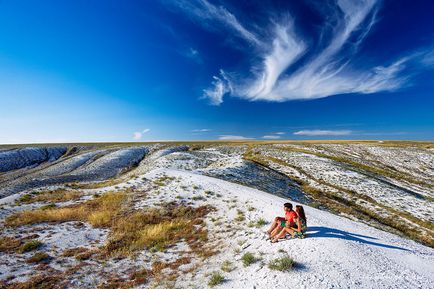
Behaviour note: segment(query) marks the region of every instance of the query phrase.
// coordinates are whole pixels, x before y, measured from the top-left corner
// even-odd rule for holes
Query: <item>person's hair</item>
[[[296,205],[296,211],[299,217],[303,219],[305,222],[305,223],[307,222],[303,206],[299,205]]]
[[[293,205],[290,203],[286,203],[285,202],[284,207],[289,209],[292,210],[293,209]]]

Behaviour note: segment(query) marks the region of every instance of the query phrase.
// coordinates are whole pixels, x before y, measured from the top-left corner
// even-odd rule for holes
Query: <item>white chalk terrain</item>
[[[430,288],[434,288],[434,249],[427,245],[433,237],[433,171],[434,159],[432,147],[392,147],[369,144],[351,144],[285,145],[299,150],[281,150],[281,145],[221,144],[171,146],[162,144],[137,147],[104,147],[80,148],[75,152],[27,166],[16,165],[0,174],[0,217],[2,229],[0,245],[0,288],[136,288],[277,288]],[[126,194],[125,208],[116,215],[117,220],[132,213],[151,211],[156,208],[190,207],[199,209],[206,207],[212,208],[192,227],[203,231],[196,241],[194,229],[191,238],[181,233],[182,237],[162,248],[133,245],[135,254],[124,256],[106,254],[112,246],[124,240],[112,232],[118,229],[115,225],[100,226],[90,220],[61,218],[54,221],[44,221],[45,214],[66,208],[73,208],[99,199],[106,194]],[[306,239],[289,239],[273,244],[266,240],[264,234],[274,217],[283,214],[282,205],[287,201],[305,206],[309,227]],[[395,216],[395,220],[406,219],[406,225],[424,235],[422,239],[410,240],[398,223],[387,223],[387,216]],[[12,223],[14,214],[36,211],[43,215],[39,221],[23,224]],[[291,257],[295,263],[286,271],[280,271],[268,265],[283,257]],[[23,246],[30,241],[40,241],[39,246],[33,250],[23,250]],[[370,219],[364,208],[371,209],[386,218]],[[39,262],[29,261],[39,252],[49,255]],[[53,194],[65,194],[65,188],[73,197],[55,199]],[[313,189],[321,189],[327,198],[309,192]],[[338,211],[343,205],[355,207],[354,211]],[[244,262],[246,252],[254,255],[250,263]],[[379,175],[387,168],[394,167],[391,174]],[[150,235],[155,234],[156,227],[152,224],[154,230],[144,230]],[[362,167],[359,163],[371,165],[377,170]],[[219,275],[218,282],[212,283],[213,275]],[[39,198],[48,192],[49,199]],[[343,160],[333,159],[329,156],[339,156]]]

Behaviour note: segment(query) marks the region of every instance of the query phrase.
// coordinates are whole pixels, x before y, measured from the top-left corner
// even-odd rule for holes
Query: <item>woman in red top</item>
[[[276,217],[273,222],[270,228],[267,232],[271,240],[273,238],[280,234],[285,227],[290,226],[290,227],[295,225],[295,220],[297,217],[297,213],[291,209],[293,208],[293,207],[291,203],[285,203],[284,205],[285,217]]]

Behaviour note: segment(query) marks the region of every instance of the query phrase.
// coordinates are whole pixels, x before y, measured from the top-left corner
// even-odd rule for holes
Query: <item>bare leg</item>
[[[280,227],[280,225],[278,226],[274,229],[270,235],[270,238],[276,238],[274,237],[281,233],[284,228]]]
[[[295,230],[291,228],[286,227],[285,230],[286,233],[289,233],[293,238],[295,235]]]
[[[279,238],[280,239],[281,239],[285,237],[287,233],[291,234],[291,235],[293,238],[295,233],[293,229],[286,227],[285,228],[281,228],[283,229],[276,235],[274,236],[276,237],[272,238],[272,242],[277,242]]]
[[[280,222],[279,217],[276,217],[271,225],[271,226],[267,232],[269,234],[271,234],[276,227],[278,227],[278,226]]]
[[[281,239],[285,237],[287,233],[284,227],[283,231],[282,229],[279,234],[275,236],[276,241],[277,239]]]

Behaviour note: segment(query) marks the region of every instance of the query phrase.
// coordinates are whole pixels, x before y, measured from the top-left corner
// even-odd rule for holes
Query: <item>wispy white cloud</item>
[[[136,140],[140,140],[142,138],[143,134],[145,134],[149,132],[150,130],[151,129],[147,128],[142,131],[138,132],[134,132],[133,135],[133,139]]]
[[[352,134],[352,131],[350,130],[301,130],[293,133],[294,135],[311,136],[337,136],[348,135]]]
[[[265,135],[261,137],[264,139],[279,139],[282,137],[279,135]]]
[[[197,133],[204,132],[209,132],[213,130],[205,128],[203,129],[195,129],[191,131]]]
[[[248,140],[253,138],[251,138],[238,135],[220,135],[219,138],[219,140]]]
[[[280,135],[284,135],[286,133],[284,132],[276,132],[272,134]]]
[[[225,94],[233,91],[231,83],[223,70],[220,71],[220,76],[214,76],[214,81],[212,82],[212,86],[208,88],[203,90],[203,96],[201,97],[208,99],[211,105],[220,105],[223,101],[223,97]]]
[[[216,6],[205,0],[176,0],[171,2],[191,16],[201,21],[202,24],[207,24],[206,21],[210,21],[217,22],[235,32],[237,36],[245,40],[250,43],[255,44],[261,43],[255,34],[251,32],[243,26],[233,14],[228,11],[225,7],[221,6]]]
[[[334,95],[354,93],[367,94],[385,91],[393,91],[408,85],[409,76],[405,75],[406,69],[415,65],[434,67],[434,55],[432,49],[424,52],[410,53],[399,58],[390,60],[387,65],[358,65],[355,57],[360,46],[377,22],[377,16],[380,0],[337,0],[330,5],[317,6],[327,22],[321,27],[319,39],[313,39],[300,33],[290,15],[279,21],[270,18],[269,25],[254,26],[255,30],[246,28],[236,16],[223,6],[216,6],[205,0],[182,1],[174,1],[189,15],[201,20],[202,25],[214,27],[220,23],[220,27],[215,29],[223,32],[228,27],[238,37],[248,42],[254,49],[245,50],[248,57],[252,59],[251,67],[243,72],[226,73],[221,70],[219,75],[214,76],[211,86],[203,91],[203,98],[207,98],[212,105],[221,105],[226,94],[253,101],[261,100],[279,102],[300,99],[316,99]]]

